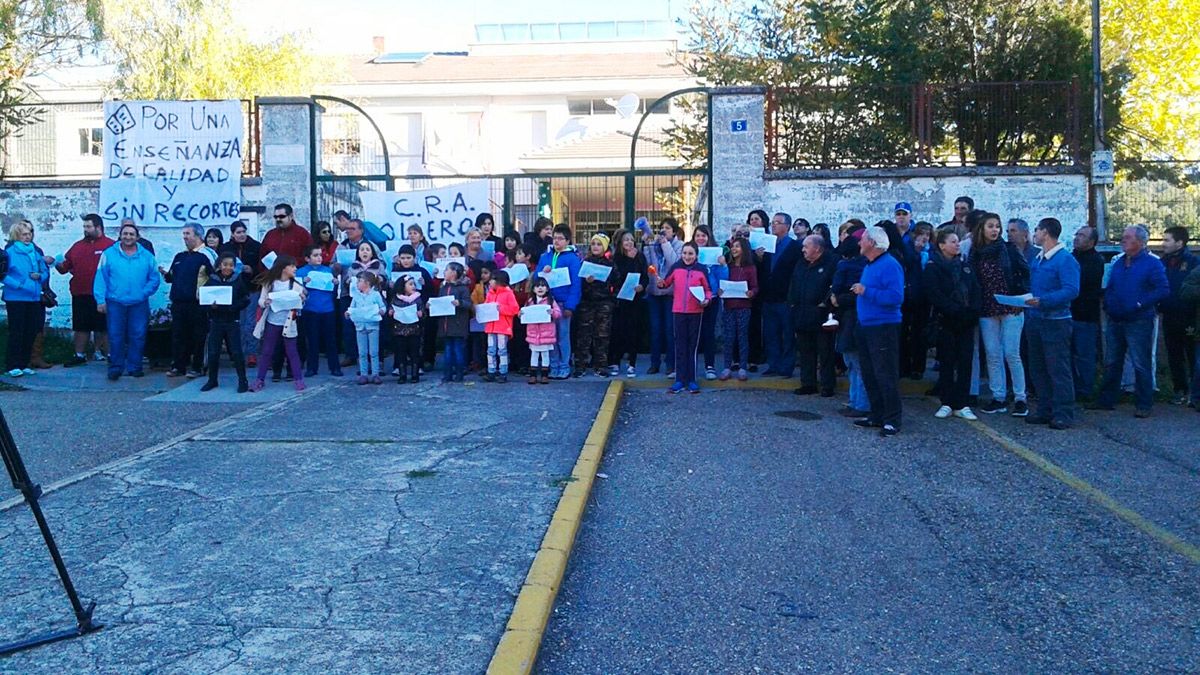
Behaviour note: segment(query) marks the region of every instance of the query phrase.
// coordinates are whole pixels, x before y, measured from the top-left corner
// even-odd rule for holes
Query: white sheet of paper
[[[446,257],[436,261],[437,278],[441,279],[445,278],[445,270],[448,265],[454,262],[456,262],[466,268],[466,259],[463,257]]]
[[[232,294],[233,288],[230,286],[203,286],[199,288],[199,304],[203,306],[220,305],[228,306],[232,304]]]
[[[350,315],[350,320],[354,323],[370,323],[381,320],[379,313],[378,307],[371,305],[367,306],[351,307],[349,311]]]
[[[453,304],[454,296],[441,296],[439,297],[430,298],[428,305],[429,313],[431,317],[447,316],[451,316],[455,314],[457,308]]]
[[[698,260],[700,264],[709,265],[714,265],[718,264],[718,258],[722,255],[723,249],[720,247],[700,247],[699,250]]]
[[[548,284],[551,289],[571,285],[569,268],[563,267],[554,269],[548,274],[544,274],[539,275],[547,279]]]
[[[326,291],[334,291],[334,278],[332,274],[328,272],[312,271],[307,274],[305,286],[310,289]]]
[[[519,263],[505,269],[509,277],[509,284],[511,285],[524,282],[524,281],[528,280],[530,275],[528,267],[524,264]]]
[[[498,303],[482,303],[475,305],[475,320],[479,323],[484,324],[499,320],[500,316]]]
[[[399,322],[403,324],[414,324],[418,322],[418,308],[416,304],[404,307],[399,307],[393,306],[394,314],[394,318]]]
[[[348,267],[353,264],[356,258],[356,250],[348,248],[342,248],[340,247],[335,250],[335,259],[337,263],[344,267]]]
[[[720,280],[720,288],[723,292],[721,297],[725,299],[734,298],[748,298],[748,281],[740,281]]]
[[[551,305],[547,304],[541,304],[537,305],[529,305],[520,309],[520,320],[522,324],[546,324],[551,322]]]
[[[262,257],[261,261],[263,265],[266,269],[270,269],[277,258],[277,254],[273,251],[268,253]]]
[[[1026,308],[1025,301],[1033,297],[1032,293],[1027,293],[1022,295],[1016,296],[1003,295],[999,294],[994,294],[994,298],[999,304],[1013,307]]]
[[[705,292],[703,286],[692,286],[688,289],[694,297],[700,302],[703,302],[705,299]]]
[[[768,233],[752,231],[750,234],[750,245],[753,250],[764,249],[766,253],[775,253],[778,240],[774,235]]]
[[[302,301],[298,291],[287,290],[268,293],[268,296],[271,302],[271,309],[275,311],[298,309],[302,308]]]
[[[641,275],[637,273],[628,273],[617,295],[617,299],[630,301],[634,300],[636,294],[635,287],[639,284]]]
[[[581,265],[579,272],[579,278],[584,279],[590,276],[596,281],[607,281],[612,272],[613,267],[585,261]]]

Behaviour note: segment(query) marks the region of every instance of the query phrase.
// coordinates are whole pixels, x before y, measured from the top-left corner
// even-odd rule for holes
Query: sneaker
[[[801,396],[812,395],[818,393],[818,387],[810,385],[806,385],[793,390],[793,394]]]
[[[981,412],[988,414],[1006,413],[1008,410],[1004,403],[993,399],[984,404],[981,408]]]
[[[494,382],[495,378],[495,374],[489,372],[484,374],[482,378],[484,382],[490,382],[488,383]]]
[[[610,365],[608,369],[608,377],[615,377],[619,376],[619,366],[614,365]]]
[[[746,369],[740,369],[737,374],[737,379],[744,382],[748,380],[748,373]]]
[[[189,370],[186,374],[187,379],[194,379],[199,377],[203,375],[202,371],[196,370]]]
[[[656,374],[658,374],[660,371],[659,367],[655,366],[651,366],[647,371],[647,374],[651,375]],[[632,366],[631,365],[630,370],[632,370]]]
[[[73,367],[86,364],[88,359],[81,354],[75,354],[63,364],[65,368],[66,367]]]
[[[938,419],[945,419],[951,416],[954,412],[948,405],[943,405],[936,411],[934,417]]]
[[[399,376],[400,374],[400,368],[396,367],[392,369],[391,375],[394,376]]]
[[[957,411],[954,411],[954,416],[958,418],[970,421],[977,421],[978,418],[969,407],[965,407]]]
[[[891,424],[886,424],[882,426],[878,434],[882,437],[888,437],[896,435],[899,433],[899,430]]]
[[[361,385],[366,385],[368,382],[368,377],[361,375],[359,375],[356,380],[356,384]]]
[[[36,374],[36,370],[35,370],[31,368],[24,368],[26,369],[22,369],[22,373],[27,376],[31,376]]]
[[[166,372],[166,376],[169,378],[173,378],[185,375],[183,372],[173,368]]]
[[[706,367],[705,379],[711,381],[717,379],[717,375],[715,369],[712,367]]]
[[[595,374],[597,377],[606,378],[610,376],[609,370],[605,369],[596,369]]]
[[[1151,410],[1136,410],[1134,417],[1140,419],[1146,419],[1151,417]],[[26,374],[30,374],[27,368]]]
[[[721,372],[719,379],[722,381],[726,381],[730,379],[732,375],[732,372],[728,367]]]
[[[382,378],[378,373],[372,377],[371,382],[372,384],[379,385],[383,384]],[[303,387],[301,381],[297,381],[298,386],[298,390]]]
[[[294,382],[294,390],[298,392],[304,391],[306,388],[305,382],[301,379],[295,379]],[[377,384],[381,383],[381,381],[378,381]],[[379,379],[377,375],[375,379]]]
[[[1029,409],[1025,401],[1015,401],[1012,410],[1011,415],[1015,417],[1025,417],[1029,415]]]
[[[675,378],[676,374],[676,371],[672,369],[666,373],[666,378],[671,379]]]
[[[99,351],[95,351],[91,359],[98,362],[106,361],[108,356]]]
[[[869,418],[863,418],[854,421],[853,424],[858,427],[865,428],[877,428],[881,426],[880,423],[873,420]]]
[[[693,381],[688,384],[688,389],[690,393],[695,394],[700,394],[700,388],[698,383]]]
[[[508,382],[508,379],[506,374],[500,374],[497,378],[497,382],[503,384]]]
[[[19,369],[13,369],[5,373],[10,377],[16,378],[18,377],[22,377],[24,374],[23,370]]]
[[[205,392],[210,391],[218,387],[218,383],[209,379],[201,388],[201,392]]]
[[[1185,393],[1185,395],[1180,395],[1175,397],[1170,401],[1171,405],[1183,406],[1188,404],[1188,397]]]
[[[254,383],[251,388],[251,392],[261,392],[265,386],[265,382],[261,379],[257,379]]]
[[[676,394],[680,392],[684,389],[683,383],[677,381],[669,388],[668,393],[672,394]]]
[[[636,370],[634,366],[628,366],[626,370],[626,377],[631,378],[635,378],[637,375]]]

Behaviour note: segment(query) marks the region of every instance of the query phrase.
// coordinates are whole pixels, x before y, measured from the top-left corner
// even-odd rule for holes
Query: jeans
[[[132,305],[124,305],[111,301],[106,304],[108,332],[110,346],[108,374],[130,374],[143,372],[142,359],[147,333],[150,310],[148,300]]]
[[[1034,418],[1072,424],[1074,420],[1075,394],[1073,369],[1070,348],[1073,323],[1070,319],[1056,319],[1030,318],[1025,325],[1029,343],[1030,368],[1037,394],[1037,401]]]
[[[766,354],[767,366],[771,371],[781,375],[792,376],[796,359],[795,337],[791,312],[787,304],[782,301],[763,304],[763,338]]]
[[[6,305],[7,309],[9,334],[7,343],[6,366],[8,370],[21,370],[29,367],[33,344],[36,336],[42,330],[41,315],[42,305],[40,301],[8,301]]]
[[[443,367],[443,381],[448,381],[455,377],[462,379],[466,364],[466,337],[448,337],[444,339],[445,349]]]
[[[1095,387],[1098,358],[1098,344],[1100,323],[1073,321],[1071,341],[1074,379],[1076,393],[1081,396],[1090,397]]]
[[[381,359],[379,351],[379,328],[377,323],[369,328],[356,328],[355,333],[358,356],[359,376],[381,376]]]
[[[301,369],[301,363],[296,338],[283,337],[283,326],[267,322],[264,329],[260,355],[257,366],[257,379],[260,383],[264,380],[280,342],[282,342],[284,351],[295,378],[297,385],[302,384]]]
[[[716,328],[720,311],[720,304],[715,298],[704,309],[700,332],[699,350],[703,353],[705,368],[715,368],[716,344]]]
[[[801,346],[799,358],[800,364],[800,378],[802,386],[818,386],[822,394],[832,394],[836,383],[834,342],[837,334],[818,328],[814,330],[799,330],[797,334]]]
[[[303,312],[300,317],[303,332],[307,341],[307,351],[306,356],[307,362],[305,376],[316,375],[318,371],[321,350],[325,353],[329,373],[340,373],[340,367],[336,347],[336,332],[337,318],[334,312],[319,313],[311,312]]]
[[[675,357],[675,382],[686,385],[696,382],[696,360],[703,314],[697,313],[691,314],[683,313],[674,313],[673,318]]]
[[[650,359],[652,369],[658,369],[662,363],[665,354],[666,367],[668,371],[675,370],[674,330],[673,332],[672,306],[673,300],[671,295],[658,296],[652,295],[647,297],[649,313]]]
[[[869,414],[871,409],[870,399],[867,395],[862,375],[862,368],[857,351],[841,353],[847,367],[847,374],[849,385],[849,406],[854,409]]]
[[[1168,364],[1173,386],[1173,392],[1176,397],[1187,395],[1192,372],[1191,357],[1194,351],[1195,341],[1187,332],[1193,317],[1189,316],[1181,318],[1176,316],[1163,314],[1162,329],[1166,348]]]
[[[206,309],[195,302],[173,301],[171,305],[172,321],[172,368],[180,373],[189,370],[198,372],[203,369],[203,364],[208,321]]]
[[[1135,404],[1138,411],[1149,411],[1152,407],[1154,390],[1153,377],[1152,344],[1155,320],[1151,318],[1128,322],[1108,321],[1106,331],[1105,371],[1098,402],[1103,407],[1115,406],[1121,391],[1121,377],[1126,355],[1130,356],[1135,376]]]
[[[550,376],[561,379],[571,376],[571,317],[563,317],[555,321],[556,331],[556,343],[550,354]]]
[[[980,329],[985,347],[989,385],[994,400],[1004,402],[1007,398],[1005,364],[1013,383],[1013,393],[1016,401],[1026,401],[1026,392],[1024,370],[1020,355],[1021,336],[1025,318],[1023,313],[981,318]]]
[[[899,391],[899,351],[900,323],[874,326],[859,326],[857,337],[863,377],[872,412],[871,419],[880,424],[890,424],[899,430],[902,413],[902,407]]]
[[[747,358],[749,354],[749,328],[751,312],[750,308],[742,309],[730,309],[724,308],[722,314],[723,336],[723,352],[725,367],[734,371],[735,366],[745,369],[748,365]],[[735,347],[740,360],[734,360]]]
[[[976,355],[975,340],[976,334],[975,325],[965,329],[952,330],[944,326],[939,331],[937,351],[940,368],[938,375],[937,390],[941,404],[957,410],[967,407],[972,373],[972,358]]]
[[[494,334],[487,334],[487,369],[488,373],[498,373],[502,375],[507,375],[509,367],[508,352],[508,344],[509,336],[502,334],[492,333]]]

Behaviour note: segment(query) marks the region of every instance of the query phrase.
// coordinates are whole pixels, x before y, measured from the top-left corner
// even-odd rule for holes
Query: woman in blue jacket
[[[124,224],[120,231],[118,243],[104,251],[95,278],[93,290],[98,310],[106,315],[110,344],[108,379],[114,381],[123,373],[136,377],[143,376],[142,359],[149,319],[149,298],[157,291],[161,281],[154,255],[138,243],[140,232],[134,224]]]
[[[29,366],[32,348],[36,336],[41,330],[45,315],[41,297],[43,285],[48,277],[49,269],[44,257],[33,244],[33,227],[26,220],[13,224],[9,230],[6,251],[9,261],[9,268],[4,280],[3,298],[6,304],[9,332],[6,359],[7,376],[14,377],[35,374]]]

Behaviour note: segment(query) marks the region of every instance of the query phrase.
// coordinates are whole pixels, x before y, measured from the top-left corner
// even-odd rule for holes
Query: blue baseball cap
[[[910,203],[906,202],[901,202],[896,204],[894,209],[894,213],[903,212],[911,215],[912,211],[912,207]]]

